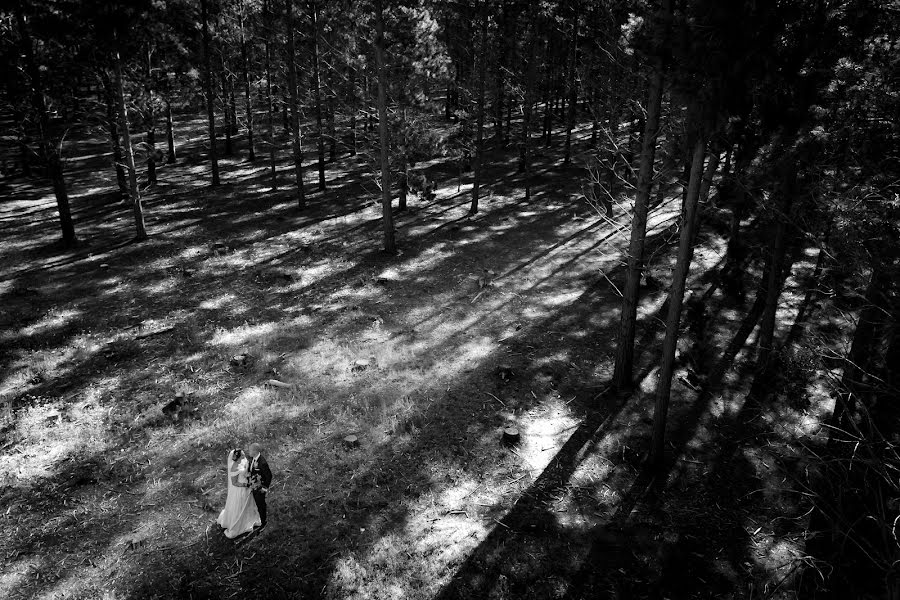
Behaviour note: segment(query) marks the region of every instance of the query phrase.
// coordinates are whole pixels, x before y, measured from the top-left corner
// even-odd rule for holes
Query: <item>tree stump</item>
[[[346,448],[350,449],[359,447],[360,443],[358,437],[355,435],[348,435],[343,439],[343,443]]]
[[[517,445],[520,441],[520,433],[518,429],[514,427],[505,427],[502,432],[502,444],[510,446]]]

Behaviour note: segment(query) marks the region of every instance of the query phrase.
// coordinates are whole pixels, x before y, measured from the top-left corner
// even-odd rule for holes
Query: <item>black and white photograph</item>
[[[0,598],[12,600],[900,600],[900,1],[883,0],[0,0]]]

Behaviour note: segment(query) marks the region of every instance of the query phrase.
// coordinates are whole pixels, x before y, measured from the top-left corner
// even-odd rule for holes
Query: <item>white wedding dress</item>
[[[249,460],[245,457],[235,463],[229,453],[227,461],[228,471],[227,476],[228,489],[225,507],[217,518],[217,523],[225,529],[226,538],[234,538],[252,530],[254,526],[259,526],[261,522],[257,507],[249,487],[241,487],[248,482]],[[238,487],[232,483],[232,478],[237,475]]]

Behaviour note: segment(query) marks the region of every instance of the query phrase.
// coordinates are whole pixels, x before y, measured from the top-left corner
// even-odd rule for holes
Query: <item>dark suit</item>
[[[268,489],[271,483],[272,477],[271,471],[264,457],[261,455],[253,462],[251,462],[250,476],[259,475],[262,482],[263,488]],[[259,490],[254,490],[252,494],[258,509],[262,526],[266,526],[266,492]]]

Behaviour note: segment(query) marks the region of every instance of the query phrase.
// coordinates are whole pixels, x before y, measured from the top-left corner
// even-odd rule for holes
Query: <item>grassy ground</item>
[[[179,164],[160,169],[160,184],[144,196],[150,240],[133,244],[130,207],[111,194],[114,184],[102,141],[79,141],[67,168],[80,243],[73,251],[58,248],[53,196],[43,181],[10,179],[0,182],[0,405],[5,406],[0,440],[1,596],[13,598],[289,597],[300,598],[757,598],[779,597],[802,562],[803,506],[786,481],[804,472],[803,440],[815,440],[817,418],[828,407],[816,376],[779,398],[748,396],[753,376],[743,366],[753,354],[742,353],[717,395],[702,398],[681,381],[673,389],[671,465],[652,480],[641,474],[640,461],[648,444],[663,289],[645,291],[640,309],[640,388],[628,399],[608,395],[622,276],[621,252],[628,239],[627,193],[613,221],[604,219],[580,196],[585,170],[555,166],[556,152],[538,152],[533,200],[524,204],[512,148],[492,150],[481,213],[467,217],[469,180],[456,181],[456,167],[436,162],[427,168],[439,186],[433,202],[413,200],[397,220],[400,251],[395,257],[380,253],[378,190],[360,159],[344,156],[328,167],[328,191],[313,192],[313,167],[307,170],[308,209],[299,212],[291,199],[290,165],[279,163],[280,190],[271,191],[263,161],[222,160],[223,186],[210,188],[199,144],[202,121],[180,124],[184,137]],[[214,521],[225,500],[225,453],[253,441],[264,443],[274,475],[268,529],[250,539],[226,540]],[[666,284],[679,208],[677,191],[651,214],[652,273]],[[747,307],[729,306],[716,293],[707,307],[706,348],[725,348]],[[714,227],[696,253],[691,288],[703,292],[725,249]],[[792,288],[813,269],[814,252],[796,261],[779,327],[785,333],[799,307]],[[524,435],[518,448],[502,447],[499,430],[514,423]],[[162,410],[180,392],[187,408],[175,414]],[[357,449],[341,443],[349,433],[359,436]],[[290,389],[265,384],[271,378],[290,384]]]

